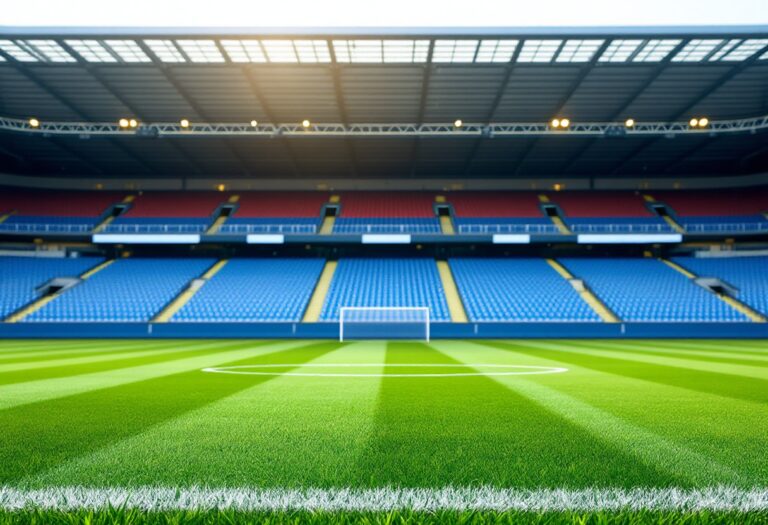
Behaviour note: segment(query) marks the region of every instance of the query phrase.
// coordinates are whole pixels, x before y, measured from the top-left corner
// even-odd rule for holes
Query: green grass
[[[28,490],[67,486],[104,487],[189,486],[273,488],[487,487],[533,489],[655,488],[674,487],[689,489],[724,485],[746,489],[768,487],[768,341],[435,341],[431,343],[294,341],[0,341],[0,485]],[[758,523],[766,514],[645,512],[543,513],[502,512],[390,513],[249,513],[236,511],[144,514],[124,509],[117,521],[214,523],[234,520],[397,523],[404,521],[479,523],[606,523],[671,523],[683,518],[688,523]],[[569,368],[567,372],[548,375],[392,378],[391,373],[492,372],[482,363]],[[109,512],[24,511],[0,513],[0,521],[108,522]],[[203,367],[282,364],[275,376],[204,373]],[[281,373],[378,372],[382,377],[295,377]],[[373,366],[356,368],[304,366],[359,363]],[[395,364],[453,365],[446,367],[391,367]]]

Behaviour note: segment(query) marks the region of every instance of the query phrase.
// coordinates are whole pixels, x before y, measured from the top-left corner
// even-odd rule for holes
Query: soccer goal
[[[339,341],[381,339],[402,339],[430,341],[430,309],[426,307],[341,307],[340,312],[340,326]]]

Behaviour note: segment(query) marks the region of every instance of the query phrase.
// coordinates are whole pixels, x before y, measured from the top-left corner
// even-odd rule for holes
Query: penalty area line
[[[202,510],[275,511],[288,510],[327,511],[388,511],[397,510],[436,511],[445,510],[508,511],[612,511],[616,510],[701,511],[768,511],[768,488],[743,489],[726,486],[719,486],[694,489],[671,488],[601,489],[509,489],[489,487],[450,487],[431,489],[385,487],[369,489],[337,488],[280,489],[181,487],[92,488],[79,486],[23,489],[0,486],[0,509],[11,511],[30,509],[70,511],[84,509],[95,510],[119,507],[147,511]]]

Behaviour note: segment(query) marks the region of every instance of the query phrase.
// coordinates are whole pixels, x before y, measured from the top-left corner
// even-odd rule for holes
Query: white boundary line
[[[220,367],[211,367],[202,369],[202,372],[243,375],[276,376],[316,377],[384,377],[407,378],[450,377],[503,376],[536,375],[561,373],[569,370],[566,368],[538,366],[491,364],[440,364],[418,363],[413,364],[401,363],[395,364],[345,363],[331,363],[313,364],[302,364],[300,367],[327,368],[363,368],[367,367],[384,368],[394,367],[459,368],[484,368],[523,369],[516,371],[510,371],[439,373],[366,373],[318,372],[282,372],[258,371],[258,369],[293,368],[296,364],[266,364]]]
[[[694,489],[669,488],[605,489],[507,489],[488,487],[448,487],[436,489],[379,488],[369,489],[335,488],[281,489],[180,487],[90,488],[77,486],[34,489],[20,489],[0,486],[0,509],[8,511],[27,509],[69,510],[121,507],[149,511],[229,509],[247,511],[307,510],[312,511],[386,511],[401,509],[424,511],[451,510],[588,511],[614,510],[741,511],[768,511],[768,487],[745,489],[723,486]]]

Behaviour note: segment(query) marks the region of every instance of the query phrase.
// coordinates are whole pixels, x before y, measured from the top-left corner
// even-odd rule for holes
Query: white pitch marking
[[[568,368],[537,366],[491,364],[434,364],[422,363],[410,364],[401,363],[397,364],[385,364],[385,368],[393,367],[448,368],[474,368],[519,369],[515,371],[509,371],[438,373],[381,373],[300,372],[257,371],[261,369],[290,368],[298,366],[294,364],[266,364],[203,368],[202,372],[244,375],[276,376],[317,377],[398,377],[402,378],[411,377],[455,377],[531,375],[552,374],[566,372]],[[299,365],[301,369],[306,367],[319,368],[363,368],[372,367],[381,368],[383,364],[359,363],[317,363]]]
[[[616,510],[699,511],[703,510],[748,512],[768,510],[768,488],[743,489],[726,486],[705,487],[696,489],[670,488],[638,488],[532,489],[481,487],[410,488],[387,487],[367,489],[333,488],[282,489],[182,487],[90,488],[80,486],[22,489],[5,486],[0,488],[0,509],[11,511],[24,509],[63,510],[125,508],[148,511],[199,510],[277,511],[286,510],[331,511],[388,511],[402,509],[421,511],[455,510],[530,511],[612,511]]]

